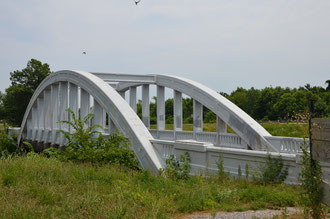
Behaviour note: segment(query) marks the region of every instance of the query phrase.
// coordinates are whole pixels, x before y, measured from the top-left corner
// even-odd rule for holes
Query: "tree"
[[[328,80],[324,83],[328,84],[326,90],[326,91],[330,91],[330,80]]]
[[[17,126],[20,126],[27,106],[33,94],[33,92],[31,88],[20,85],[14,85],[6,89],[6,95],[3,102],[4,102],[4,111],[6,120],[10,123]]]
[[[21,70],[22,71],[17,70],[10,73],[11,77],[10,78],[12,85],[6,89],[6,95],[3,99],[3,106],[6,120],[14,125],[20,125],[24,115],[27,106],[34,92],[39,85],[51,72],[48,64],[43,64],[39,61],[35,59],[31,59],[27,64],[27,67]]]
[[[34,91],[42,81],[46,77],[51,74],[51,72],[48,64],[47,63],[43,64],[39,61],[35,59],[32,59],[27,63],[27,67],[21,70],[22,71],[17,70],[9,74],[11,75],[10,79],[12,83],[12,86],[19,85],[21,85],[30,88]]]
[[[0,120],[4,120],[5,118],[5,114],[3,101],[5,96],[0,90]]]

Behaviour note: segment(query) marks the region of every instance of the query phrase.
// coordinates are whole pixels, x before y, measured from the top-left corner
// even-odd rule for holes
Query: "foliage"
[[[270,154],[268,154],[265,165],[259,167],[259,171],[260,171],[258,179],[262,181],[260,182],[267,183],[283,183],[286,178],[288,174],[288,167],[284,165],[281,155],[280,154],[278,158],[272,158]]]
[[[6,89],[6,94],[3,100],[3,107],[6,120],[14,125],[20,126],[27,106],[35,90],[44,78],[51,74],[48,64],[43,64],[39,61],[35,59],[31,59],[27,64],[27,67],[20,71],[18,70],[10,73],[11,77],[10,78],[12,85]]]
[[[218,168],[218,174],[219,178],[223,179],[227,177],[226,173],[225,172],[223,163],[223,159],[222,155],[220,155],[217,162],[216,163],[216,164]]]
[[[15,85],[6,89],[6,95],[3,102],[4,102],[4,109],[6,117],[6,120],[10,123],[17,126],[20,126],[27,106],[33,94],[33,90],[30,89],[30,88],[19,85]]]
[[[5,111],[3,102],[5,95],[5,94],[0,91],[0,120],[6,119],[5,118]]]
[[[246,163],[245,168],[245,175],[247,181],[249,178],[249,167],[248,163]]]
[[[261,185],[228,179],[221,181],[216,177],[191,176],[188,180],[178,180],[155,175],[145,171],[136,171],[122,166],[110,164],[96,165],[85,163],[68,162],[53,158],[46,158],[37,154],[32,153],[24,157],[13,157],[0,159],[0,208],[0,218],[137,218],[174,218],[183,214],[202,210],[209,211],[240,211],[265,208],[278,209],[286,206],[290,207],[299,206],[300,186],[288,186],[281,184],[273,185]]]
[[[0,131],[0,157],[4,156],[8,156],[8,155],[13,153],[16,152],[17,148],[17,144],[15,140],[17,138],[14,136],[8,136],[6,129],[4,131]]]
[[[312,160],[311,156],[306,147],[302,146],[301,148],[303,153],[302,160],[302,165],[303,163],[302,169],[300,175],[300,179],[302,183],[303,192],[302,197],[305,202],[306,207],[310,210],[311,216],[314,218],[320,218],[324,217],[325,212],[321,202],[323,194],[322,183],[322,173],[321,168],[317,160]]]
[[[190,156],[188,152],[184,152],[186,153],[180,155],[180,159],[177,159],[174,155],[170,155],[169,158],[166,159],[166,166],[165,170],[161,170],[161,172],[164,172],[165,176],[166,176],[173,179],[180,180],[187,180],[189,177],[189,173],[191,168],[189,164],[190,160]]]
[[[26,87],[27,87],[34,91],[37,88],[44,78],[45,78],[52,73],[51,72],[48,64],[46,63],[43,64],[39,61],[35,59],[31,59],[27,64],[27,67],[21,70],[22,71],[17,70],[13,72],[10,73],[10,79],[12,83],[13,86],[20,85]]]
[[[78,119],[72,110],[68,109],[67,110],[71,115],[73,121],[61,121],[58,123],[63,123],[69,126],[71,131],[69,132],[63,130],[59,130],[67,140],[64,150],[61,150],[53,148],[46,149],[43,153],[49,156],[56,157],[65,160],[69,160],[81,162],[102,163],[115,163],[135,169],[140,169],[136,158],[133,151],[130,150],[130,141],[117,131],[109,136],[109,138],[105,138],[97,129],[104,129],[100,125],[95,125],[85,128],[85,124],[88,123],[93,116],[93,114],[88,114],[85,118],[81,119],[80,112],[78,112]]]

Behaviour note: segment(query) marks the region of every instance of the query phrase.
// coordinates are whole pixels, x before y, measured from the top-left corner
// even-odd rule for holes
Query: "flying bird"
[[[136,0],[135,1],[135,4],[138,5],[138,4],[141,0],[136,1]]]

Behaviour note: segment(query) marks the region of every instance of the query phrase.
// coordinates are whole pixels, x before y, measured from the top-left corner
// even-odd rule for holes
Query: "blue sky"
[[[330,78],[330,0],[324,0],[231,0],[209,0],[205,1],[187,0],[142,0],[137,7],[132,0],[72,0],[68,1],[60,0],[0,0],[0,92],[10,85],[9,72],[24,68],[28,60],[32,58],[48,63],[53,71],[68,69],[91,71],[145,74],[159,73],[177,75],[195,80],[210,87],[215,90],[229,93],[239,86],[261,88],[268,86],[296,87],[307,84],[325,86],[324,82]],[[84,50],[87,54],[83,55]]]

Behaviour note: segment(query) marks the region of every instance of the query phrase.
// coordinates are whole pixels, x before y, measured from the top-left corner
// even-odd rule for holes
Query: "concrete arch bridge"
[[[80,110],[81,115],[86,116],[92,109],[95,116],[92,123],[106,126],[107,117],[109,125],[104,134],[111,134],[116,128],[132,141],[133,149],[142,167],[156,171],[160,168],[164,168],[164,161],[171,154],[179,155],[187,151],[190,153],[191,159],[192,173],[207,170],[216,171],[216,162],[221,154],[223,158],[225,169],[235,175],[239,167],[243,168],[247,165],[254,166],[264,162],[268,152],[275,157],[280,155],[290,167],[288,181],[293,183],[297,182],[297,168],[299,169],[297,154],[304,139],[272,136],[261,126],[247,114],[234,104],[213,90],[196,82],[181,77],[166,75],[144,75],[101,73],[93,73],[78,71],[65,70],[56,72],[47,77],[39,86],[32,97],[25,113],[18,137],[19,143],[24,140],[41,143],[45,145],[65,145],[65,140],[58,130],[63,129],[69,131],[67,127],[56,122],[70,119],[66,109],[69,108],[76,113]],[[182,131],[182,98],[183,94],[190,96],[193,100],[193,131]],[[165,130],[165,88],[173,90],[174,107],[173,111],[174,125],[174,130]],[[150,130],[149,104],[150,100],[150,89],[151,85],[156,86],[157,94],[157,130]],[[205,106],[217,115],[217,132],[203,132],[203,106]],[[142,120],[136,115],[137,107],[137,89],[142,86]],[[236,134],[227,133],[227,125],[233,129]],[[129,96],[129,102],[125,100],[126,92]]]

